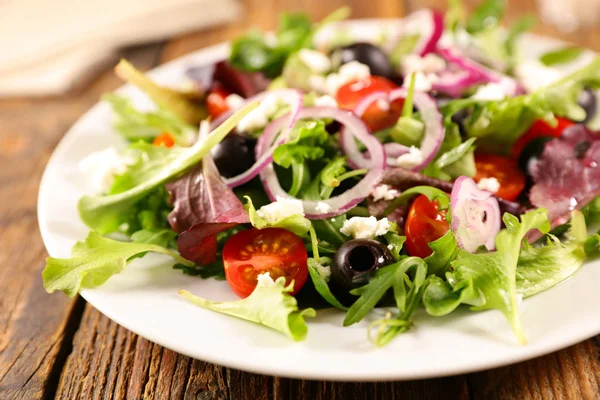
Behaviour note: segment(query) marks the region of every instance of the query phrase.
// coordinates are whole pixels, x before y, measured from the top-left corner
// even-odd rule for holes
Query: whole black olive
[[[211,154],[221,175],[227,178],[236,176],[246,171],[254,164],[255,160],[254,149],[256,144],[256,140],[250,137],[243,136],[236,134],[229,134],[218,144],[211,150]]]
[[[374,240],[366,239],[354,239],[343,244],[337,251],[334,256],[331,267],[331,282],[336,291],[346,295],[352,289],[363,286],[368,282],[368,278],[379,268],[390,264],[394,262],[393,256],[386,246]]]
[[[340,64],[345,64],[353,61],[357,61],[368,66],[369,66],[371,74],[384,77],[390,79],[394,78],[394,70],[387,55],[378,47],[369,43],[357,43],[334,50],[333,60],[338,59]]]
[[[597,108],[597,97],[595,91],[589,88],[585,88],[581,93],[578,100],[578,104],[585,110],[586,116],[582,123],[587,123],[595,116]]]

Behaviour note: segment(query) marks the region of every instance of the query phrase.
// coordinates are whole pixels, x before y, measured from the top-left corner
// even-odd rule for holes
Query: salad
[[[113,107],[115,129],[127,145],[90,154],[79,165],[91,188],[77,203],[81,220],[91,229],[88,237],[74,246],[71,258],[48,258],[43,274],[45,290],[75,296],[80,290],[98,287],[148,251],[172,257],[174,268],[194,279],[225,279],[240,300],[220,303],[181,289],[182,301],[270,327],[298,341],[306,337],[308,329],[306,318],[315,316],[319,308],[334,307],[345,313],[344,326],[354,325],[371,313],[368,338],[379,347],[411,328],[413,312],[421,308],[434,319],[466,305],[475,311],[493,309],[504,313],[520,344],[526,343],[519,311],[520,302],[571,277],[587,259],[600,255],[600,235],[594,232],[600,220],[600,146],[596,89],[600,88],[600,57],[565,77],[558,73],[555,65],[572,62],[584,53],[573,47],[553,50],[536,61],[523,61],[515,41],[533,23],[527,16],[508,29],[499,27],[503,2],[487,0],[469,16],[455,0],[446,15],[424,9],[368,32],[345,20],[350,12],[344,7],[315,25],[304,14],[284,14],[274,35],[251,32],[233,41],[229,58],[207,68],[190,68],[187,72],[193,84],[184,89],[161,87],[124,59],[115,69],[117,75],[145,92],[157,106],[152,112],[138,111],[127,97],[109,93],[103,99]],[[212,75],[208,84],[193,80],[208,72]]]

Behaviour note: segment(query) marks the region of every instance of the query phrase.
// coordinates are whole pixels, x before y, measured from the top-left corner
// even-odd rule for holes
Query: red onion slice
[[[248,182],[258,175],[272,160],[273,151],[277,145],[285,143],[291,130],[295,124],[303,103],[303,96],[301,92],[294,89],[281,89],[277,90],[264,92],[245,100],[244,104],[255,101],[262,101],[268,96],[275,96],[290,104],[291,109],[290,113],[286,114],[284,119],[280,119],[279,126],[272,126],[269,124],[261,136],[261,139],[269,129],[278,133],[283,125],[287,122],[287,129],[283,131],[278,140],[278,144],[272,147],[269,151],[257,158],[256,162],[247,170],[243,173],[234,177],[224,179],[224,182],[231,188],[239,186]],[[211,123],[211,130],[213,130],[237,110],[229,110]],[[257,146],[261,143],[260,137]]]
[[[432,83],[432,90],[445,94],[449,96],[459,98],[467,89],[486,81],[480,76],[463,70],[455,71],[445,70],[440,73]]]
[[[401,25],[399,39],[406,35],[419,34],[419,39],[415,47],[412,52],[423,56],[434,51],[444,31],[444,16],[438,12],[426,9],[422,9],[412,13],[407,16],[400,21]],[[395,47],[395,45],[390,48]]]
[[[419,171],[425,168],[436,156],[443,141],[445,134],[442,115],[439,111],[435,100],[426,93],[414,91],[413,96],[413,102],[419,110],[425,124],[425,133],[420,149],[423,160],[410,170]],[[373,157],[369,154],[364,154],[360,152],[353,137],[344,127],[340,133],[340,146],[348,158],[348,162],[351,167],[357,169],[371,167]],[[361,100],[354,110],[355,114],[361,117],[368,107],[373,103],[380,100],[384,100],[390,103],[401,98],[406,98],[408,92],[407,88],[398,88],[389,93],[375,92]],[[386,163],[390,166],[397,166],[396,160],[399,156],[409,152],[409,148],[397,143],[386,143],[384,147],[386,154]]]
[[[454,64],[459,67],[464,71],[471,74],[473,80],[479,80],[478,83],[489,82],[499,83],[504,89],[505,93],[509,96],[514,96],[524,93],[523,88],[519,85],[517,81],[510,77],[492,70],[476,62],[461,54],[457,49],[447,47],[445,48],[438,48],[437,53],[449,63]]]
[[[479,246],[484,245],[489,250],[495,250],[495,239],[501,228],[501,216],[498,202],[491,192],[486,191],[479,189],[474,181],[470,177],[461,176],[455,182],[451,194],[451,202],[452,222],[451,227],[457,241],[458,246],[473,254]]]
[[[342,194],[323,201],[303,200],[303,204],[306,217],[312,219],[321,219],[328,218],[342,214],[363,201],[374,189],[380,183],[385,167],[385,153],[382,145],[376,137],[372,136],[363,121],[350,112],[331,107],[313,107],[302,109],[298,115],[299,119],[313,118],[317,119],[332,118],[344,125],[346,133],[352,136],[352,140],[357,139],[365,145],[373,160],[370,164],[370,169],[360,182]],[[277,197],[292,198],[280,185],[273,165],[269,164],[260,172],[260,177],[266,192],[271,201],[276,201]],[[257,155],[260,150],[262,155],[268,153],[273,146],[269,147],[276,136],[276,128],[281,128],[282,122],[278,120],[271,123],[276,126],[272,131],[266,132],[264,141],[257,145]]]

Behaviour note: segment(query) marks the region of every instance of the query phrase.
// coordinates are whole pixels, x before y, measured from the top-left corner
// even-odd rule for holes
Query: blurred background
[[[386,17],[398,17],[419,8],[431,7],[443,10],[448,6],[447,0],[302,0],[298,1],[250,0],[113,0],[93,1],[65,0],[0,1],[0,97],[46,96],[63,94],[83,87],[114,63],[119,57],[144,44],[147,51],[151,48],[159,61],[165,61],[217,42],[230,39],[248,28],[271,29],[275,27],[279,11],[305,11],[317,21],[342,5],[351,5],[354,18]],[[600,16],[600,0],[507,0],[509,9],[504,22],[509,24],[524,15],[531,14],[539,17],[534,31],[555,36],[596,49],[598,45],[594,38],[599,31],[593,25]],[[465,7],[471,10],[480,0],[464,0]]]

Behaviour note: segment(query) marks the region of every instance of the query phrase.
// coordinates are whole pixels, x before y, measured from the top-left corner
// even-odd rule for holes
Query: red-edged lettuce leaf
[[[233,192],[222,180],[215,164],[211,157],[207,154],[201,164],[177,180],[166,185],[175,209],[167,217],[174,231],[180,233],[177,241],[180,254],[185,258],[193,261],[200,265],[205,265],[215,261],[217,249],[217,243],[216,234],[240,223],[249,223],[248,215],[240,201]]]
[[[560,225],[567,222],[573,209],[583,207],[600,195],[600,132],[591,132],[582,125],[575,125],[565,130],[562,136],[547,143],[541,156],[537,162],[529,167],[534,183],[529,196],[532,205],[539,208],[543,207],[547,209],[550,222],[553,227]]]

